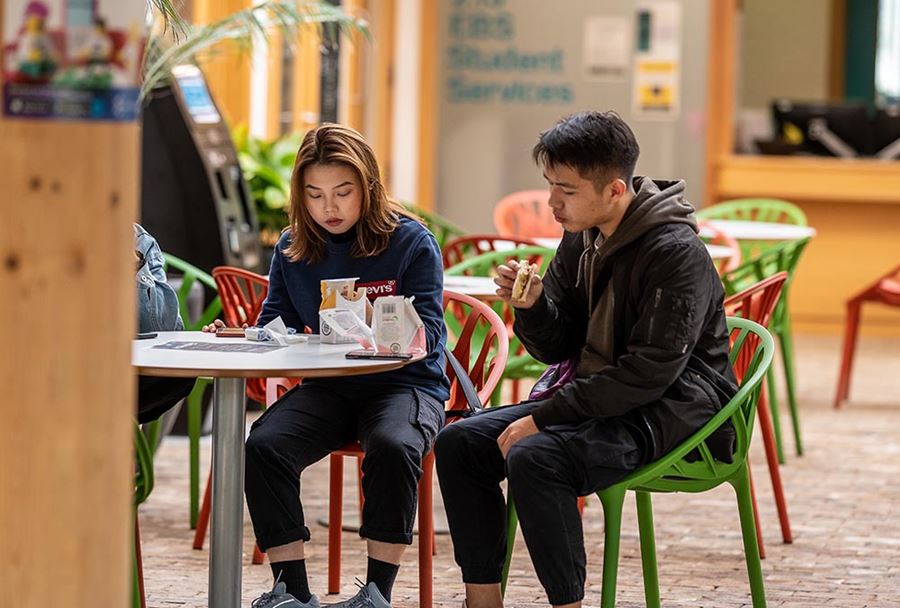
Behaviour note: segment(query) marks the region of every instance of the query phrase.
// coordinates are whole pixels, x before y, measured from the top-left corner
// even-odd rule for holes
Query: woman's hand
[[[202,327],[203,332],[215,333],[218,328],[225,327],[225,325],[223,321],[219,319],[215,319],[214,322],[209,324]]]
[[[499,265],[497,268],[497,275],[494,280],[498,288],[495,293],[503,300],[515,308],[525,309],[530,308],[537,302],[543,290],[541,281],[539,276],[535,272],[531,277],[531,282],[524,301],[515,300],[511,300],[512,290],[520,265],[517,260],[509,260],[506,265]]]
[[[217,319],[212,323],[211,323],[202,327],[201,331],[205,332],[214,333],[220,328],[226,327],[225,323],[221,319]],[[242,324],[242,329],[246,329],[249,325],[246,323]]]

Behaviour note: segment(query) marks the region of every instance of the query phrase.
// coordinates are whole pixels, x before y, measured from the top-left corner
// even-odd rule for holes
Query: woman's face
[[[353,227],[360,218],[363,194],[359,178],[352,168],[343,164],[313,164],[306,168],[303,175],[304,191],[304,203],[310,215],[317,224],[332,234],[341,234]]]

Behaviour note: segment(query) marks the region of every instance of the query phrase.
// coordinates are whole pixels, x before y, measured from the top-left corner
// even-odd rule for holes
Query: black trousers
[[[527,402],[519,405],[487,409],[475,416],[449,425],[439,434],[435,448],[437,471],[453,542],[455,558],[461,569],[464,582],[478,584],[500,583],[506,551],[506,508],[500,484],[505,477],[515,502],[521,527],[535,570],[551,604],[558,605],[580,601],[584,595],[586,561],[581,520],[576,499],[613,484],[643,464],[645,451],[641,439],[619,419],[594,420],[578,425],[554,426],[521,440],[512,447],[504,461],[496,440],[510,423],[529,414],[537,402]]]
[[[422,458],[432,447],[434,439],[444,422],[443,404],[421,391],[401,388],[372,390],[361,383],[329,381],[306,381],[283,396],[254,423],[246,443],[245,484],[246,497],[258,545],[263,550],[300,540],[308,541],[310,536],[300,499],[300,477],[304,469],[357,437],[364,451],[362,487],[365,499],[360,536],[381,542],[411,544]]]
[[[195,378],[179,378],[138,376],[138,422],[142,424],[152,421],[158,418],[179,401],[189,395],[195,383]]]

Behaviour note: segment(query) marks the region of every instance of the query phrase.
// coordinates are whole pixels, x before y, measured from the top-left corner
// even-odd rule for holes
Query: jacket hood
[[[697,233],[698,228],[693,206],[684,199],[685,182],[681,180],[656,180],[646,177],[636,176],[633,180],[635,196],[618,227],[607,239],[596,228],[582,231],[584,250],[579,261],[579,282],[585,278],[591,267],[598,263],[602,263],[614,253],[642,236],[651,229],[664,224],[681,223],[688,224]]]

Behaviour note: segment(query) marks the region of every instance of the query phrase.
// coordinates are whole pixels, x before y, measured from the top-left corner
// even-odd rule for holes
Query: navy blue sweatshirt
[[[434,237],[423,225],[404,216],[392,234],[387,248],[377,256],[358,258],[350,256],[356,239],[327,236],[325,258],[317,263],[292,262],[283,253],[290,241],[291,232],[286,230],[276,246],[269,275],[269,290],[257,323],[263,325],[280,315],[286,325],[301,331],[307,326],[319,334],[320,280],[358,276],[357,287],[366,287],[370,301],[382,295],[415,296],[413,305],[424,323],[428,354],[423,360],[390,372],[340,378],[341,383],[357,382],[380,388],[402,387],[418,388],[442,402],[449,398],[449,382],[444,371],[443,347],[447,338],[443,314],[443,272],[440,250]]]

